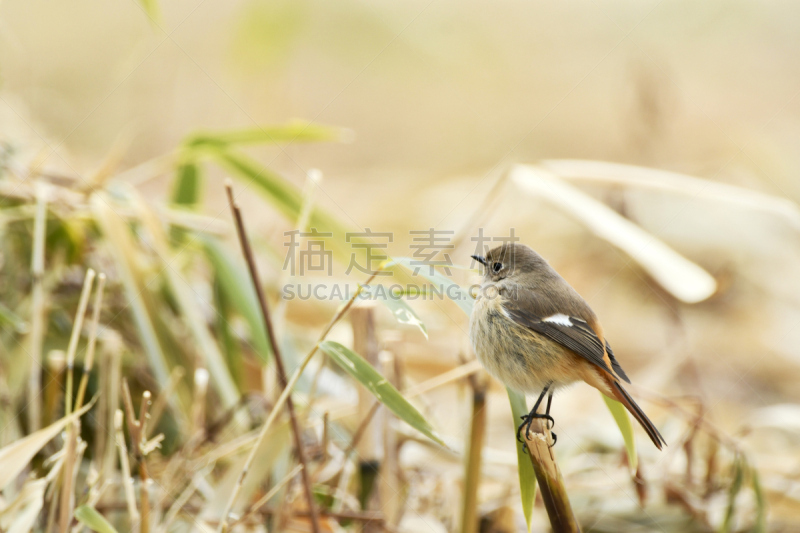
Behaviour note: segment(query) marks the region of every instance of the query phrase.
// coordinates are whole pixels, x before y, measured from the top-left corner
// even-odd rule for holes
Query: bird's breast
[[[557,386],[571,382],[569,363],[572,359],[565,348],[552,340],[516,323],[504,312],[502,295],[492,287],[487,287],[477,298],[470,321],[470,338],[476,356],[490,374],[508,386],[521,392],[538,393],[548,383],[553,383]]]

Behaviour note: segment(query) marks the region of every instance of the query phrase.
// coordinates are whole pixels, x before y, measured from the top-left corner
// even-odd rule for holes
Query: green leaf
[[[401,419],[440,445],[447,447],[430,424],[417,409],[412,406],[393,385],[389,382],[364,359],[353,351],[334,341],[325,341],[319,344],[319,348],[341,367],[346,372],[364,386],[382,403]]]
[[[378,300],[385,304],[393,314],[399,323],[415,326],[420,329],[427,340],[428,336],[427,329],[425,325],[409,305],[400,297],[389,292],[378,289],[374,286],[369,287],[364,287],[363,293],[369,295],[370,298]]]
[[[183,207],[193,208],[197,207],[200,202],[202,194],[202,177],[200,169],[195,162],[190,161],[180,165],[177,170],[177,173],[173,187],[171,202],[176,205]]]
[[[175,176],[171,198],[171,202],[173,206],[185,209],[195,210],[200,207],[202,193],[202,176],[200,167],[194,161],[188,161],[179,165]],[[174,226],[170,227],[170,236],[174,245],[185,245],[187,233],[185,229]]]
[[[261,311],[252,281],[243,264],[234,260],[230,251],[225,249],[217,239],[209,236],[198,236],[199,240],[203,243],[205,252],[214,270],[216,278],[230,305],[239,312],[248,324],[255,349],[263,363],[267,363],[272,357],[271,347],[267,336]]]
[[[442,293],[454,301],[468,316],[471,315],[474,304],[474,298],[457,284],[434,269],[431,269],[429,265],[418,259],[407,257],[394,257],[386,264],[386,268],[395,265],[400,265],[413,272],[418,269],[417,275],[427,278],[434,286],[434,291]]]
[[[619,428],[624,440],[629,462],[629,466],[631,473],[635,475],[638,467],[638,454],[637,454],[633,427],[625,407],[619,402],[601,394],[601,395]]]
[[[223,148],[230,146],[238,146],[258,144],[281,144],[299,142],[318,142],[341,141],[347,130],[300,120],[295,120],[284,125],[249,128],[219,132],[202,132],[194,134],[186,141],[186,145],[192,148],[204,148],[208,147]]]
[[[535,498],[537,485],[535,474],[530,458],[523,448],[522,443],[517,442],[515,437],[517,454],[521,501],[528,529],[530,532],[532,514]],[[521,422],[521,417],[528,414],[529,411],[527,407],[525,396],[507,387],[506,389],[511,407],[513,419],[513,426],[516,432],[517,427]]]
[[[78,521],[87,527],[99,533],[117,533],[117,530],[95,509],[87,505],[82,505],[75,510],[74,515]]]

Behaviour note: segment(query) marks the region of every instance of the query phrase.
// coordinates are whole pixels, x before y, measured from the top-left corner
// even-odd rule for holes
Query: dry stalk
[[[372,426],[371,431],[364,431],[356,447],[358,459],[359,485],[359,497],[363,510],[375,510],[381,508],[380,492],[377,483],[382,467],[383,436],[380,426]],[[378,343],[375,328],[375,306],[371,303],[354,308],[350,315],[350,319],[353,332],[353,350],[362,356],[371,366],[378,367]],[[366,420],[375,401],[374,396],[366,387],[359,385],[357,389],[358,395],[357,411],[359,420]]]
[[[79,386],[75,406],[76,411],[81,408],[88,383],[89,376],[93,368],[94,359],[100,314],[102,303],[103,294],[106,277],[104,273],[98,274],[98,283],[95,295],[87,350],[83,368],[83,372]]]
[[[151,402],[151,395],[150,391],[144,391],[142,397],[140,408],[140,415],[136,425],[136,440],[133,441],[133,446],[134,456],[137,460],[139,465],[140,487],[141,525],[140,533],[149,533],[150,523],[150,506],[149,487],[150,481],[146,460],[146,451],[141,448],[145,443],[145,437],[146,433],[148,412]]]
[[[111,431],[115,427],[116,413],[120,394],[122,345],[116,338],[110,345],[104,342],[104,351],[108,354],[104,357],[106,369],[105,376],[106,385],[105,390],[107,394],[104,404],[104,425],[98,424],[98,432],[96,436],[98,442],[103,442],[102,449],[102,455],[97,455],[102,458],[101,476],[106,479],[110,479],[116,467],[115,452],[115,431]]]
[[[28,427],[31,434],[40,428],[41,420],[41,385],[42,363],[42,347],[44,332],[45,308],[44,267],[48,190],[48,186],[40,181],[36,188],[36,212],[34,220],[34,230],[32,252],[32,313],[29,351],[32,362],[29,377],[27,402],[28,408]]]
[[[73,510],[73,471],[76,465],[75,460],[79,423],[70,423],[67,427],[66,454],[62,477],[62,484],[60,505],[59,528],[60,533],[66,533],[72,520]],[[66,373],[65,410],[65,416],[69,416],[72,412],[73,375],[75,355],[95,275],[94,269],[89,268],[86,274],[68,347]]]
[[[378,428],[382,436],[383,458],[377,481],[377,494],[380,512],[384,515],[387,525],[396,526],[400,518],[403,504],[403,495],[402,478],[400,472],[400,466],[398,436],[394,426],[395,416],[391,411],[385,409],[380,412],[381,424]],[[391,352],[386,350],[379,353],[379,362],[381,371],[386,380],[400,390],[400,387],[395,355]],[[365,525],[364,532],[380,531],[380,525]]]
[[[91,291],[95,275],[95,271],[89,267],[86,273],[84,282],[78,305],[78,309],[73,326],[67,352],[66,384],[65,401],[65,416],[72,414],[73,373],[75,356]]]
[[[464,493],[462,502],[461,533],[477,533],[479,524],[478,513],[478,490],[481,478],[482,452],[485,440],[486,426],[486,394],[487,384],[485,379],[469,379],[472,390],[472,402],[471,425],[467,445],[467,453],[465,459]],[[476,378],[475,374],[471,374],[469,378]]]
[[[115,414],[114,423],[116,439],[116,443],[119,451],[121,473],[126,500],[128,508],[128,514],[132,525],[136,524],[140,517],[136,504],[134,486],[130,466],[127,447],[122,429],[123,417],[123,412],[117,408]]]

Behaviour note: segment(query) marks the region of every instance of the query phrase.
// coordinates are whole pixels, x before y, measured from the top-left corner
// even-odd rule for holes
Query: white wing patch
[[[570,317],[561,313],[559,313],[542,319],[543,322],[548,322],[557,324],[568,327],[572,327],[574,325],[570,319]]]

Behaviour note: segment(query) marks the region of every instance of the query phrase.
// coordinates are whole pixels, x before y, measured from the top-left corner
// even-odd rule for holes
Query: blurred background
[[[800,524],[800,277],[800,179],[800,5],[794,2],[718,1],[431,2],[138,0],[57,2],[2,0],[0,4],[0,172],[2,179],[2,370],[4,446],[30,432],[27,391],[34,281],[31,274],[37,181],[51,186],[46,248],[42,394],[63,385],[63,358],[87,266],[109,275],[97,357],[117,353],[135,395],[165,389],[169,373],[184,368],[184,415],[170,413],[159,422],[165,445],[151,460],[156,471],[187,450],[196,391],[195,369],[208,367],[204,349],[192,348],[190,320],[165,272],[179,271],[230,369],[237,393],[276,398],[274,368],[261,365],[252,327],[233,304],[229,328],[217,325],[221,267],[208,252],[207,235],[244,271],[222,184],[232,175],[291,370],[297,366],[342,302],[279,299],[283,285],[299,278],[285,271],[286,231],[306,227],[332,231],[342,247],[345,231],[392,232],[388,256],[412,256],[413,231],[452,231],[448,255],[452,279],[463,287],[478,280],[471,237],[515,235],[541,253],[586,298],[604,324],[605,334],[635,385],[631,390],[662,431],[670,447],[657,453],[637,427],[641,471],[633,481],[619,433],[597,393],[581,384],[555,397],[559,465],[585,531],[796,531]],[[393,511],[382,523],[389,531],[461,531],[464,456],[476,387],[488,384],[483,464],[476,509],[481,531],[524,531],[510,411],[503,386],[470,369],[413,400],[453,449],[449,455],[392,426],[399,437],[380,430],[359,449],[362,465],[376,460],[395,484],[360,503],[339,472],[319,481],[346,490],[339,511]],[[401,391],[469,364],[468,316],[450,301],[408,302],[428,333],[396,321],[391,308],[365,305],[370,337],[346,318],[335,325],[329,338],[370,348]],[[337,369],[315,363],[297,387],[310,441],[321,443],[324,412],[336,420],[340,455],[365,415],[363,393]],[[208,509],[214,490],[228,492],[244,454],[206,472],[208,486],[176,510],[170,529],[214,528],[222,509]],[[519,164],[535,165],[592,206],[528,192],[508,175]],[[129,301],[134,287],[143,292],[167,363],[157,371]],[[609,235],[602,222],[617,214],[658,244],[638,256],[623,242],[628,230]],[[129,222],[132,257],[123,257],[99,198]],[[264,472],[249,494],[266,493],[294,464],[287,452]],[[94,500],[100,512],[126,527],[122,497],[111,489]],[[336,254],[332,280],[353,286],[367,277]],[[249,173],[226,156],[194,157],[207,145],[224,146],[261,169]],[[690,285],[710,274],[715,285],[708,293],[683,298],[664,279]],[[145,212],[155,213],[166,229],[166,263],[145,222]],[[209,387],[206,431],[232,407]],[[164,512],[192,478],[186,470],[165,494]],[[63,416],[59,401],[44,399],[42,424]],[[88,448],[81,476],[89,477],[97,439],[84,434]],[[531,515],[534,532],[549,526],[540,500]],[[219,141],[220,132],[257,132],[247,142]],[[330,530],[362,528],[360,520],[329,520]],[[237,431],[229,431],[203,444],[209,449],[235,440]],[[298,483],[292,482],[286,500],[305,505]],[[88,333],[83,332],[75,367],[82,367]],[[89,392],[110,386],[93,373]],[[252,428],[266,415],[251,404]],[[264,518],[252,528],[281,528]],[[270,136],[264,127],[294,125]],[[682,278],[686,263],[698,270]],[[30,472],[48,472],[39,461]]]

